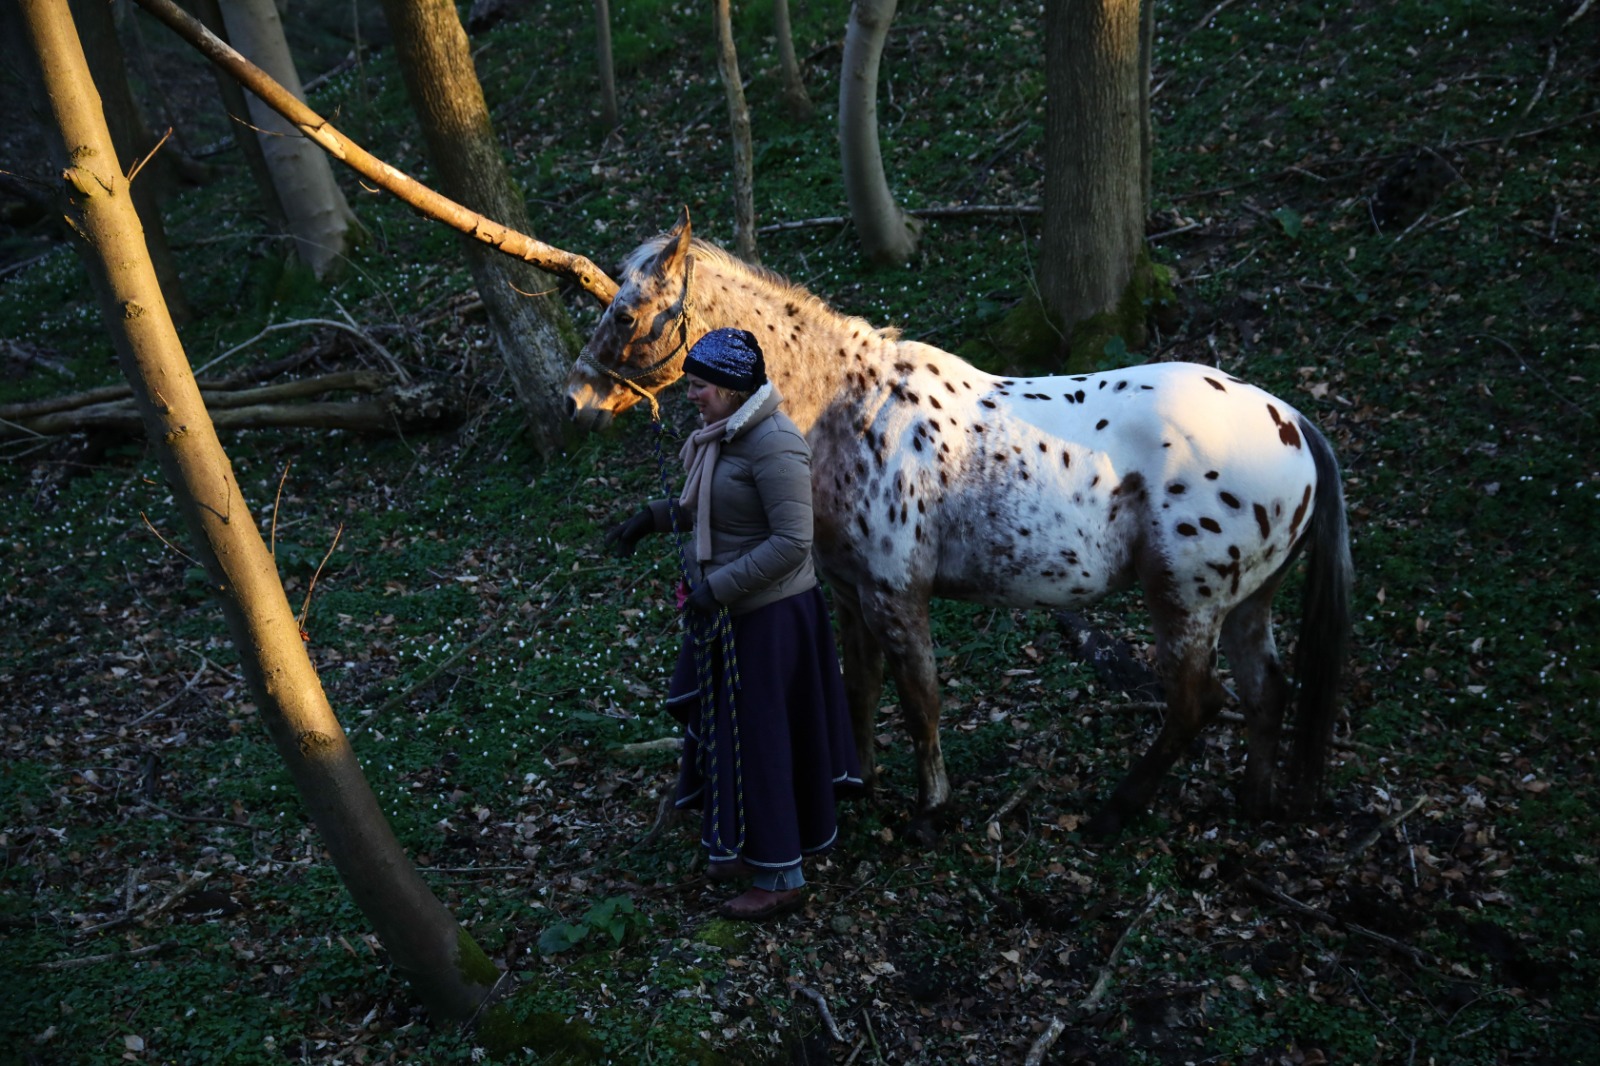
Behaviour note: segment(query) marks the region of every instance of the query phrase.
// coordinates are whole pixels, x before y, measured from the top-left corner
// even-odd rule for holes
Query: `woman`
[[[726,918],[757,920],[791,912],[803,903],[802,857],[828,851],[836,840],[835,796],[861,783],[827,610],[813,569],[810,455],[805,439],[780,408],[782,399],[767,377],[757,340],[749,331],[721,328],[696,342],[683,364],[689,399],[701,412],[702,428],[689,437],[680,453],[688,476],[679,501],[657,500],[607,533],[606,541],[626,556],[648,532],[688,531],[682,555],[688,587],[683,641],[669,691],[668,708],[686,727],[676,806],[702,809],[702,843],[709,855],[708,875],[714,882],[749,878],[752,887],[720,908]]]

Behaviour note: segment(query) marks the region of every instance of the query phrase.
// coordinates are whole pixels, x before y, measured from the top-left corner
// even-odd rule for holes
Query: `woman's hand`
[[[685,604],[685,610],[697,612],[709,615],[714,615],[720,610],[721,605],[712,594],[708,581],[703,581],[690,592]]]
[[[638,541],[648,534],[654,532],[654,519],[651,510],[647,507],[636,513],[625,521],[614,526],[607,531],[604,537],[604,542],[619,558],[631,556],[636,548]]]

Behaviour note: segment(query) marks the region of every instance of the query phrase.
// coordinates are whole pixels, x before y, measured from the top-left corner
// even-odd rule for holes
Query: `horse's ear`
[[[653,273],[664,275],[676,274],[682,271],[691,241],[691,226],[688,210],[686,206],[680,208],[680,217],[668,234],[668,238],[657,258],[653,268]]]

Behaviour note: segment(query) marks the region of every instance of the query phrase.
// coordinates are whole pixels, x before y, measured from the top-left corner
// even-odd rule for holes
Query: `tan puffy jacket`
[[[770,390],[763,398],[759,392],[732,416],[712,477],[710,510],[712,557],[705,567],[714,597],[737,615],[811,589],[817,582],[811,556],[813,525],[809,448],[798,428],[778,409],[782,398]],[[684,538],[683,556],[691,581],[697,585],[702,577],[689,524],[695,519],[675,506]],[[669,501],[659,500],[650,504],[657,533],[673,529]]]

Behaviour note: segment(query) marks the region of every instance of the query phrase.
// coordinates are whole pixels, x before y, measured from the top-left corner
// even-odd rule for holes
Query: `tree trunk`
[[[467,37],[452,0],[382,0],[411,103],[421,123],[435,170],[446,195],[518,231],[529,231],[525,203],[508,173],[475,70]],[[464,244],[469,268],[490,317],[490,325],[538,450],[549,454],[560,447],[566,425],[563,383],[580,344],[563,306],[554,294],[555,280],[526,263],[504,257],[475,239]]]
[[[608,305],[617,293],[617,284],[586,258],[545,244],[467,208],[420,183],[365,150],[169,0],[133,0],[264,101],[310,139],[374,185],[394,195],[422,215],[449,226],[506,255],[556,271],[570,278],[603,305]]]
[[[609,5],[608,0],[594,0],[594,8],[596,32],[596,59],[600,84],[602,126],[609,132],[620,123],[616,91],[611,38]]]
[[[334,178],[328,158],[293,126],[260,99],[250,95],[248,105],[274,185],[301,260],[321,278],[341,259],[357,222]],[[274,0],[221,0],[221,8],[230,43],[299,99],[305,98]]]
[[[794,48],[788,0],[774,0],[773,10],[775,35],[777,40],[783,84],[783,98],[786,109],[794,120],[802,122],[811,119],[814,109],[805,88]]]
[[[90,62],[98,90],[103,97],[116,155],[126,175],[157,146],[158,138],[151,135],[129,87],[125,62],[110,7],[102,2],[80,0],[72,5],[75,20],[82,18],[82,46]],[[171,305],[173,317],[182,324],[190,317],[160,211],[160,201],[174,183],[167,160],[158,152],[140,172],[131,192],[162,287]],[[43,86],[42,74],[35,68],[29,71],[26,80],[35,87]],[[41,98],[38,106],[47,107],[47,101]]]
[[[212,68],[232,136],[244,159],[256,185],[267,229],[274,234],[288,233],[286,216],[278,197],[260,140],[253,130],[247,97],[239,82],[214,65]],[[210,31],[223,41],[228,39],[218,0],[189,0],[193,13]]]
[[[749,113],[743,91],[732,30],[729,0],[714,0],[714,18],[718,44],[718,69],[725,88],[733,146],[734,172],[735,243],[737,254],[748,263],[760,265],[760,258],[756,243],[753,195],[753,159]]]
[[[1146,94],[1142,87],[1140,0],[1064,0],[1046,4],[1046,75],[1047,93],[1043,243],[1038,274],[1044,308],[1063,330],[1067,366],[1082,368],[1101,358],[1107,335],[1120,335],[1131,349],[1144,343],[1144,296],[1134,283],[1143,266]]]
[[[843,49],[839,114],[841,162],[851,216],[868,260],[879,265],[903,265],[915,252],[921,223],[904,212],[895,201],[885,175],[879,142],[876,103],[879,66],[885,39],[896,8],[896,0],[854,0]]]
[[[40,60],[56,125],[73,226],[89,248],[92,269],[101,276],[102,312],[114,327],[117,353],[154,448],[232,633],[248,687],[345,884],[391,955],[435,1018],[442,1022],[466,1020],[484,1003],[499,978],[497,969],[427,888],[396,842],[327,701],[273,564],[223,451],[164,303],[101,112],[65,0],[19,0],[30,43]]]

